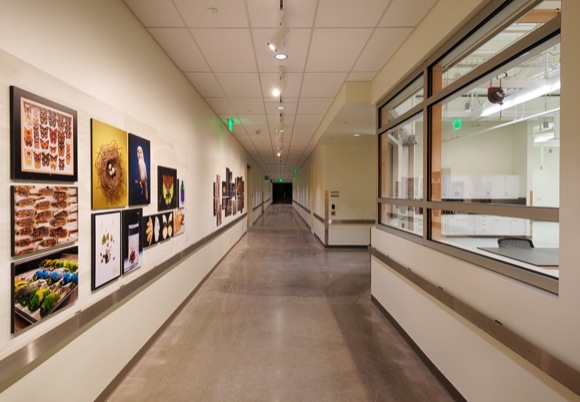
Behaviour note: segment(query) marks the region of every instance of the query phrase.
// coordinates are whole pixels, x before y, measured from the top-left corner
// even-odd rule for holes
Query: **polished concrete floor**
[[[453,400],[370,300],[370,257],[365,249],[324,249],[290,205],[272,205],[232,250],[188,304],[112,395],[108,401],[446,401]]]

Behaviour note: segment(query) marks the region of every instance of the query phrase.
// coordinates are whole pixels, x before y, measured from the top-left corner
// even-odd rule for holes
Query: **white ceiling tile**
[[[318,27],[375,27],[391,0],[360,0],[356,1],[348,0],[320,0],[319,3],[315,26]]]
[[[219,115],[225,115],[230,116],[235,113],[235,109],[232,106],[227,98],[205,98],[205,99],[212,109]]]
[[[285,22],[287,26],[291,28],[302,27],[311,27],[313,23],[314,17],[316,10],[316,1],[308,0],[291,0],[289,1],[284,1],[284,6]],[[279,1],[247,0],[248,8],[252,27],[265,27],[272,28],[278,26],[278,17]]]
[[[283,65],[286,71],[291,72],[303,71],[306,61],[307,54],[309,46],[311,29],[289,29],[281,51],[289,56],[286,60],[280,61],[274,58],[275,53],[270,50],[266,45],[274,33],[276,29],[253,29],[252,33],[256,50],[256,54],[258,66],[260,72],[277,72],[280,65]]]
[[[306,115],[302,114],[304,115],[297,115],[296,117],[295,124],[298,125],[302,126],[307,125],[319,125],[324,115],[320,114],[321,115]]]
[[[347,73],[305,73],[302,88],[301,97],[312,97],[316,98],[323,97],[330,97],[334,98],[337,94],[346,78]]]
[[[312,40],[307,62],[306,70],[310,72],[327,72],[350,71],[365,44],[369,38],[373,30],[371,29],[353,29],[322,29],[316,30],[312,36]]]
[[[387,11],[387,12],[379,24],[380,27],[415,27],[425,16],[431,9],[438,0],[393,0]]]
[[[243,125],[251,132],[253,127],[267,126],[267,120],[265,115],[239,115],[240,120]]]
[[[124,1],[142,23],[145,27],[183,27],[184,24],[177,10],[174,6],[172,0],[124,0]]]
[[[375,77],[377,73],[378,72],[352,72],[347,76],[347,81],[355,82],[361,82],[372,81]]]
[[[265,112],[263,98],[231,98],[231,102],[237,113],[241,115],[244,114],[264,114]]]
[[[208,65],[205,61],[201,52],[192,37],[188,29],[184,28],[152,28],[148,30],[159,44],[182,71],[210,71]]]
[[[311,136],[316,132],[317,126],[301,126],[295,125],[294,127],[293,134],[294,136],[301,135],[309,135]]]
[[[325,114],[330,106],[334,98],[304,98],[300,100],[298,111],[299,114]]]
[[[210,1],[190,0],[173,0],[176,6],[186,23],[190,27],[249,27],[246,15],[244,0],[214,0]],[[213,7],[219,11],[217,13],[213,13],[208,10]]]
[[[352,70],[364,72],[380,70],[393,55],[412,32],[412,28],[381,28],[376,30]]]
[[[272,95],[272,89],[280,87],[280,75],[279,71],[274,73],[260,73],[260,78],[264,97],[274,102],[280,99]],[[302,73],[293,73],[283,72],[283,78],[286,84],[282,94],[282,99],[289,97],[298,97],[300,94],[300,88],[302,77]]]
[[[260,85],[259,77],[257,73],[219,73],[215,74],[218,81],[228,97],[235,98],[235,97],[242,98],[254,98],[261,97],[262,93]]]
[[[194,37],[206,60],[213,72],[253,72],[257,71],[252,44],[252,39],[248,30],[244,29],[190,29]]]
[[[225,93],[224,93],[215,77],[213,73],[186,73],[186,76],[200,94],[202,96],[206,98],[210,97],[213,98],[220,98],[225,97]]]

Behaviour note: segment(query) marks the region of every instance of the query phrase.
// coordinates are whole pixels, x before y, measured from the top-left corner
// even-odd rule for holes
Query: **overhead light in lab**
[[[560,89],[560,79],[558,76],[557,78],[547,81],[545,85],[527,90],[523,90],[513,95],[507,97],[503,100],[503,104],[495,104],[484,109],[481,114],[481,117],[486,117],[501,111],[551,93]]]
[[[538,134],[533,136],[533,142],[535,143],[539,143],[546,142],[555,138],[555,133],[553,132],[545,132],[547,133]]]

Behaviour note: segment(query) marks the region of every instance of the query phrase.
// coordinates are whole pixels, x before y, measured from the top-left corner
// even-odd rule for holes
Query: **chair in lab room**
[[[527,238],[513,237],[503,237],[498,239],[498,246],[501,248],[515,248],[530,249],[534,247],[532,240]]]

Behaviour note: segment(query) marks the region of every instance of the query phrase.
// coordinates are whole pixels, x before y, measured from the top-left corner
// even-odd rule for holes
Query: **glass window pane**
[[[424,98],[424,85],[423,76],[421,75],[400,93],[392,99],[380,109],[379,122],[379,129],[387,126],[389,122],[395,120],[409,110],[423,102]]]
[[[561,8],[561,1],[548,0],[541,3],[533,9],[503,30],[494,35],[467,55],[458,60],[450,60],[452,57],[445,58],[434,70],[442,74],[442,79],[439,86],[436,90],[446,87],[488,60],[496,54],[500,52],[559,15]]]
[[[380,215],[379,222],[382,224],[393,227],[421,236],[423,235],[423,217],[422,208],[420,208],[388,204],[385,203],[380,205]]]
[[[391,198],[412,199],[423,199],[423,113],[420,114],[381,135],[382,157],[381,164],[384,165],[384,170],[387,174],[381,179],[387,181],[381,185],[381,189],[386,191],[383,196]]]
[[[559,163],[560,127],[559,120],[560,98],[560,46],[547,43],[518,58],[518,64],[506,70],[497,71],[491,74],[502,79],[489,81],[485,79],[475,83],[463,91],[433,106],[433,186],[432,200],[443,200],[559,207]]]
[[[432,240],[447,244],[530,270],[542,273],[557,278],[559,274],[559,223],[491,215],[473,214],[467,214],[451,211],[433,210],[431,214],[433,230]]]

